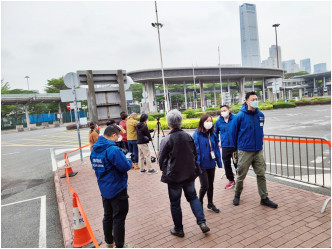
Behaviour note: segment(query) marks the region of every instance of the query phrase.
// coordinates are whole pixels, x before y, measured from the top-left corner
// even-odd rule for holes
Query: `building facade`
[[[318,73],[327,72],[327,68],[326,63],[318,63],[320,64],[315,64],[314,67],[314,73]]]
[[[301,69],[303,67],[305,71],[309,73],[310,75],[311,71],[311,63],[310,58],[308,58],[300,60],[300,65]]]
[[[245,3],[239,7],[240,15],[240,21],[241,43],[242,66],[251,67],[260,67],[261,63],[259,41],[257,21],[256,6],[257,5]]]

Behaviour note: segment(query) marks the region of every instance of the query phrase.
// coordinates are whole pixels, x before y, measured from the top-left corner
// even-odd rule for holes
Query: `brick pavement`
[[[218,214],[213,213],[204,208],[207,224],[212,230],[207,234],[202,234],[191,211],[190,206],[183,196],[181,205],[183,213],[183,221],[185,237],[181,238],[170,235],[169,230],[173,226],[170,210],[166,184],[160,182],[161,173],[154,175],[141,174],[133,169],[128,172],[129,182],[128,192],[129,196],[129,211],[126,222],[126,243],[133,243],[136,247],[145,248],[187,247],[192,248],[203,247],[207,248],[214,247],[221,248],[230,247],[241,248],[246,247],[250,248],[293,247],[308,247],[331,248],[331,214],[330,203],[324,214],[319,213],[327,196],[314,193],[273,182],[268,182],[269,197],[274,201],[279,204],[279,208],[275,210],[260,205],[260,200],[257,190],[256,179],[248,175],[244,183],[244,190],[241,196],[240,206],[235,207],[231,204],[234,196],[234,189],[224,190],[227,180],[219,178],[223,173],[223,169],[217,169],[216,174],[214,196],[214,203],[222,211]],[[85,158],[82,165],[79,160],[71,163],[72,169],[79,172],[76,176],[70,178],[71,185],[77,192],[95,235],[104,240],[102,226],[103,210],[101,198],[95,175],[88,158]],[[66,180],[58,177],[64,173],[64,169],[60,168],[55,173],[55,181],[60,217],[65,245],[72,240],[72,198]],[[196,183],[197,193],[199,188],[199,181],[197,178]],[[100,247],[105,247],[104,241]]]

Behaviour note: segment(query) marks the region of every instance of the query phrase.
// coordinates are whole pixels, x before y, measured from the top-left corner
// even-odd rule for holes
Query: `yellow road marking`
[[[63,136],[49,135],[44,135],[42,136],[49,137],[63,137],[68,138],[68,136]],[[81,136],[81,138],[87,138],[89,137]]]

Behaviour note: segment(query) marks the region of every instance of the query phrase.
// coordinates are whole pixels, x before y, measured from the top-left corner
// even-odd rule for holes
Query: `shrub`
[[[182,113],[188,115],[185,117],[189,118],[192,118],[195,113],[195,111],[193,110],[189,110],[191,109],[185,111]]]
[[[201,118],[201,116],[202,116],[207,113],[205,112],[196,112],[189,118]]]
[[[286,108],[293,108],[297,106],[293,103],[281,102],[279,104],[279,102],[277,103],[273,103],[273,109]]]
[[[207,110],[205,111],[217,111],[221,109],[218,107],[210,107],[205,109]]]
[[[152,121],[156,120],[153,116],[149,115],[148,116],[148,121]]]
[[[181,114],[188,114],[194,112],[196,112],[192,109],[188,109],[186,110]]]
[[[161,117],[159,118],[164,117],[165,117],[165,113],[149,113],[149,116],[151,116],[156,119],[156,117]]]
[[[187,114],[182,114],[183,119],[187,119]]]
[[[232,107],[230,108],[233,114],[235,114],[239,112],[241,107],[243,106],[241,105],[232,105],[234,106],[230,106]]]
[[[212,111],[207,111],[206,113],[211,116],[219,116],[220,114],[220,110],[210,110]]]

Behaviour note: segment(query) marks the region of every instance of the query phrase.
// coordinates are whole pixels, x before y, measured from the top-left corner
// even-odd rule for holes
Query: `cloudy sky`
[[[46,1],[24,2],[2,1],[1,6],[1,78],[13,88],[27,89],[27,82],[24,77],[28,75],[30,88],[43,92],[47,81],[78,70],[90,70],[123,69],[129,71],[153,68],[160,68],[160,62],[157,32],[150,24],[156,21],[154,1],[82,1]],[[295,59],[297,63],[303,58],[310,58],[312,65],[326,62],[329,71],[331,67],[331,1],[248,1],[162,1],[158,3],[159,21],[165,25],[161,30],[161,39],[164,63],[164,67],[203,66],[218,66],[218,44],[221,49],[221,64],[241,64],[240,22],[239,17],[239,6],[244,3],[256,3],[261,60],[268,58],[269,47],[275,43],[274,23],[280,23],[278,30],[278,43],[281,47],[283,60]]]

